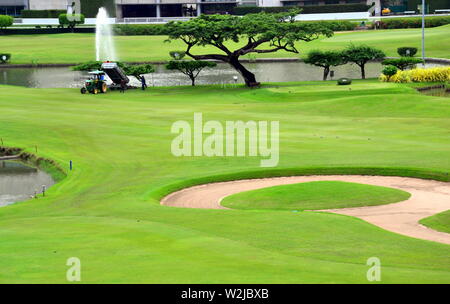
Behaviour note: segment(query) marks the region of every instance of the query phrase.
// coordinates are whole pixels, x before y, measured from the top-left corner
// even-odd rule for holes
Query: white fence
[[[57,18],[22,18],[20,19],[15,19],[14,24],[33,25],[59,25],[59,19]],[[86,18],[85,20],[85,24],[90,25],[95,25],[96,23],[96,18]],[[108,21],[112,24],[116,23],[116,19],[114,18],[109,18]]]
[[[336,13],[314,14],[301,14],[296,16],[296,20],[301,21],[305,21],[326,20],[340,20],[361,19],[365,19],[369,18],[370,14],[369,12],[350,12],[348,13]]]

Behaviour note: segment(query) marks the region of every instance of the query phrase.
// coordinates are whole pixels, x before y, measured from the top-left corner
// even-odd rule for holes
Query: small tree
[[[192,86],[195,86],[195,80],[199,74],[203,69],[207,67],[211,68],[216,66],[216,63],[208,61],[192,60],[187,61],[185,60],[172,60],[165,66],[169,70],[177,70],[186,75],[191,79],[191,82]]]
[[[5,15],[0,15],[0,29],[3,29],[8,27],[12,25],[13,25],[13,21],[14,21],[13,17]]]
[[[382,71],[382,72],[386,77],[388,82],[390,79],[390,78],[396,74],[398,70],[397,67],[396,67],[392,65],[387,65]]]
[[[313,50],[307,54],[307,58],[304,60],[305,63],[325,68],[324,69],[323,74],[323,80],[327,80],[328,75],[330,71],[330,67],[337,66],[344,64],[342,57],[342,53],[338,51],[324,51],[324,52],[317,50]]]
[[[179,39],[186,44],[186,55],[196,60],[218,60],[229,64],[241,74],[247,86],[251,87],[259,85],[254,74],[245,67],[240,61],[240,57],[250,54],[274,53],[280,51],[298,53],[296,42],[307,42],[317,39],[322,36],[330,37],[333,33],[331,29],[322,23],[313,23],[295,22],[295,16],[299,13],[298,9],[287,12],[274,14],[268,13],[248,14],[244,16],[220,15],[205,15],[183,22],[168,22],[165,27],[170,39]],[[215,48],[217,52],[205,54],[203,46]],[[201,53],[195,53],[196,48]]]
[[[351,43],[343,52],[343,60],[346,62],[350,62],[354,63],[360,67],[361,71],[361,75],[362,79],[366,79],[365,71],[365,67],[366,63],[370,61],[384,58],[385,56],[384,52],[378,49],[368,46],[364,45],[356,46]]]
[[[387,59],[382,62],[382,65],[385,65],[390,66],[388,65],[394,66],[401,70],[409,69],[410,68],[414,68],[417,64],[425,62],[421,59],[412,57],[400,57],[402,58],[394,59]]]
[[[85,23],[85,16],[82,14],[60,14],[59,17],[59,23],[63,28],[65,25],[69,28],[73,30],[74,29],[76,25],[83,24]]]
[[[133,76],[140,81],[142,80],[142,75],[151,73],[155,72],[155,68],[152,65],[148,64],[142,64],[140,65],[125,65],[123,66],[123,70],[126,75],[129,75]]]

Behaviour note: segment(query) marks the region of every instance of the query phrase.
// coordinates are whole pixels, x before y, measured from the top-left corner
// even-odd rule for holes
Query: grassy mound
[[[420,223],[426,226],[435,230],[443,232],[450,233],[450,210],[444,212],[442,212],[426,218],[421,220]]]
[[[312,182],[276,186],[238,193],[227,197],[222,201],[222,205],[230,208],[247,210],[256,209],[285,210],[312,210],[357,207],[387,204],[405,200],[409,198],[410,194],[404,191],[391,188],[362,184],[337,181],[316,181]]]

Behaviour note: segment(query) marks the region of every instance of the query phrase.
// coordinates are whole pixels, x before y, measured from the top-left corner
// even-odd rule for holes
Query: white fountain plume
[[[96,61],[117,61],[115,46],[113,41],[113,37],[112,26],[109,20],[108,14],[105,8],[101,7],[98,12],[96,19]]]

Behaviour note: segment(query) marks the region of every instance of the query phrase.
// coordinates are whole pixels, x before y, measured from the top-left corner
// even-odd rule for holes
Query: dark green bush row
[[[327,5],[305,6],[301,6],[302,14],[325,13],[355,12],[368,11],[371,6],[363,4],[338,4],[334,5]],[[294,8],[299,8],[296,6],[274,7],[241,6],[233,8],[232,14],[237,15],[243,15],[251,13],[257,13],[263,11],[270,13],[284,12],[290,10]]]
[[[7,53],[1,53],[0,56],[0,63],[3,64],[9,62],[9,61],[11,58],[11,54]]]
[[[397,18],[385,19],[379,23],[382,29],[389,29],[412,28],[420,28],[422,25],[422,19],[419,17],[413,17],[409,18]],[[450,16],[438,16],[434,17],[427,17],[425,20],[425,26],[429,28],[430,27],[436,27],[448,24],[450,24]]]
[[[304,23],[312,23],[316,24],[318,23],[328,27],[333,31],[350,31],[355,29],[358,25],[358,23],[347,21],[308,21]]]
[[[22,18],[58,18],[60,14],[62,14],[66,13],[66,10],[22,10],[21,15]]]
[[[96,17],[99,8],[104,6],[106,10],[107,10],[110,17],[115,17],[116,15],[115,2],[114,0],[82,0],[80,1],[81,7],[81,13],[85,15],[87,19],[88,18],[92,18]]]
[[[167,33],[164,25],[162,24],[138,24],[134,25],[128,24],[126,25],[115,25],[114,27],[114,31],[116,35],[132,36],[135,35],[166,35]]]

